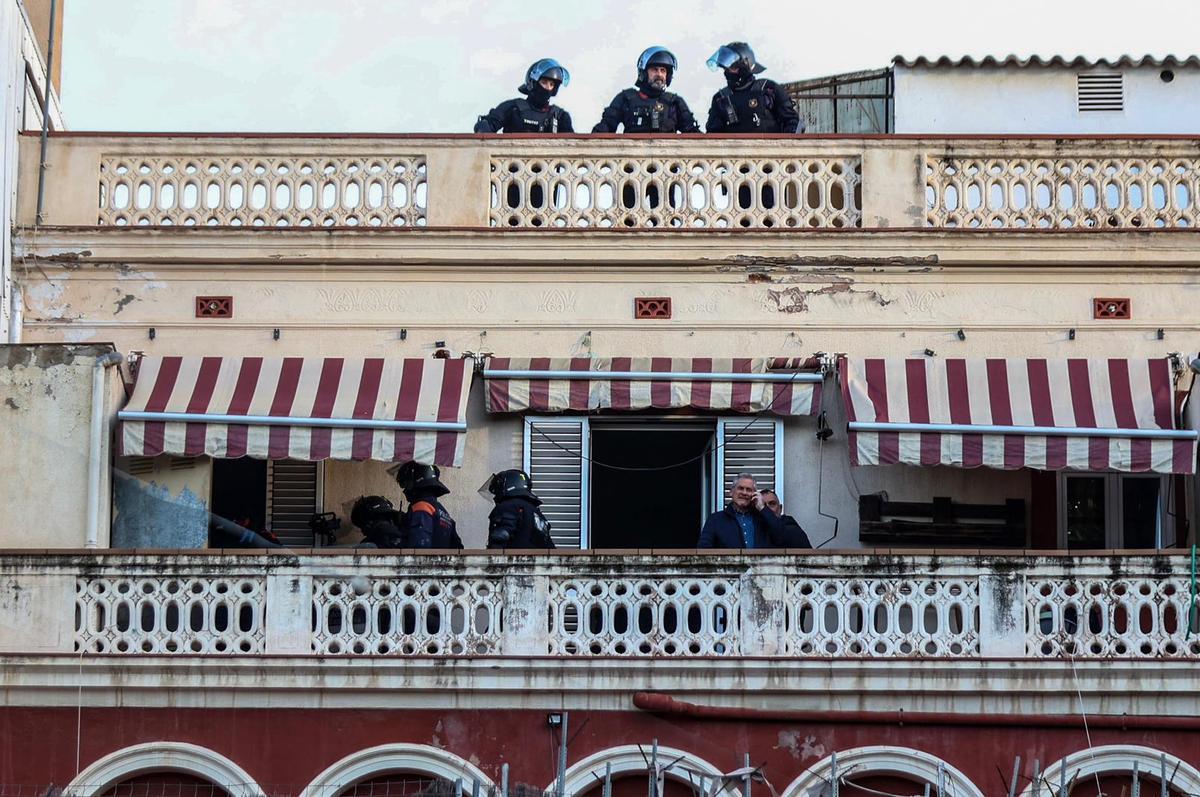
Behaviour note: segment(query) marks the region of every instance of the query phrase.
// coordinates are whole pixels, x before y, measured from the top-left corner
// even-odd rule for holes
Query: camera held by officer
[[[449,489],[440,481],[440,471],[437,466],[411,461],[396,468],[393,473],[409,504],[408,512],[403,516],[400,526],[406,547],[422,549],[460,549],[464,547],[456,528],[456,523],[439,499],[449,493]]]
[[[493,474],[486,486],[486,490],[494,498],[495,506],[489,516],[488,549],[551,549],[555,547],[550,533],[551,525],[539,508],[542,502],[532,491],[532,480],[523,470],[510,469]]]

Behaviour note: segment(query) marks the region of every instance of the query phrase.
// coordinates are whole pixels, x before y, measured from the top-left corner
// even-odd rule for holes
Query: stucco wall
[[[1078,112],[1076,96],[1076,75],[1085,71],[1055,68],[911,68],[897,65],[895,69],[895,127],[897,133],[1033,133],[1195,133],[1200,131],[1200,70],[1175,67],[1173,81],[1166,83],[1160,77],[1161,67],[1125,68],[1125,110],[1118,112]],[[1099,73],[1110,73],[1114,70],[1092,70]]]
[[[154,458],[152,472],[135,475],[129,474],[129,458],[119,458],[114,469],[112,548],[203,548],[208,544],[208,515],[212,478],[212,461],[204,456],[190,460],[162,456]]]
[[[0,345],[0,443],[4,475],[0,480],[0,504],[6,514],[0,525],[0,547],[83,547],[86,540],[87,492],[93,369],[96,359],[113,350],[111,345]],[[113,416],[123,400],[123,387],[115,368],[106,368],[102,439],[102,462],[107,463]],[[110,475],[107,467],[101,469],[100,547],[108,545]]]

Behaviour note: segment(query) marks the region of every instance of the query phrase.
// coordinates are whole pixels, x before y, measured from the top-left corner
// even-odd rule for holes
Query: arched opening
[[[611,797],[645,797],[649,792],[649,773],[627,773],[618,777],[613,776],[611,786]],[[697,797],[701,794],[699,780],[693,785],[670,778],[666,778],[658,793],[659,797]],[[594,786],[578,793],[575,797],[603,797],[603,782],[598,780]]]
[[[449,780],[425,773],[405,772],[393,772],[369,777],[345,787],[338,793],[338,797],[452,797],[456,792],[456,785]],[[471,783],[463,783],[463,792],[466,796],[472,793]]]
[[[229,790],[223,785],[217,784],[203,777],[184,772],[163,770],[163,771],[148,772],[133,776],[111,785],[98,796],[100,797],[229,797]]]

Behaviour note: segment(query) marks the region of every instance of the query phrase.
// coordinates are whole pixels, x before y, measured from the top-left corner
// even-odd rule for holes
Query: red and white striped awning
[[[419,461],[444,466],[461,465],[467,400],[472,370],[470,361],[437,359],[205,357],[145,357],[141,361],[132,397],[120,414],[119,447],[123,455],[152,456],[163,453],[187,456],[206,455],[219,458],[253,457],[258,459]]]
[[[491,358],[485,367],[487,411],[495,413],[532,411],[543,412],[685,408],[746,413],[767,412],[785,416],[808,415],[819,412],[822,377],[813,361],[759,358],[656,358],[599,357],[595,358]]]
[[[846,408],[851,462],[858,465],[903,464],[1016,469],[1194,473],[1197,433],[1177,426],[1171,366],[1167,360],[1083,359],[872,359],[844,358],[838,363]]]

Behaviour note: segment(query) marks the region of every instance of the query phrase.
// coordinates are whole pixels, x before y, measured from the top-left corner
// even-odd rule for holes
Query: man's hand
[[[760,492],[755,492],[753,500],[753,505],[755,509],[759,511],[763,511],[765,507],[764,501],[762,496]]]

